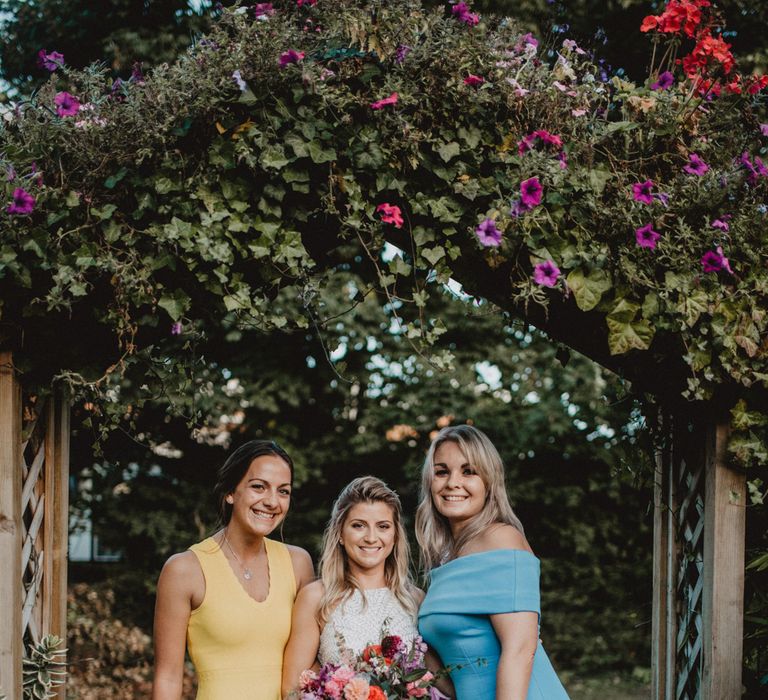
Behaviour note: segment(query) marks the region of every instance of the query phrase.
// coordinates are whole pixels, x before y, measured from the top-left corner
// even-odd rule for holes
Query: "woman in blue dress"
[[[569,700],[539,640],[540,597],[539,592],[539,560],[534,556],[506,495],[502,460],[488,437],[470,425],[443,428],[430,446],[422,473],[421,498],[416,517],[416,535],[421,549],[422,563],[431,583],[419,612],[419,630],[425,641],[436,650],[444,664],[454,668],[451,674],[458,700]]]

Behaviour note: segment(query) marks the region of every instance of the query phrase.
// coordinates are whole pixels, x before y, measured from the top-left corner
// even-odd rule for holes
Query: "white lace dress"
[[[363,593],[355,588],[352,595],[337,606],[331,614],[321,633],[318,654],[318,659],[321,665],[327,663],[341,663],[349,652],[357,656],[370,644],[379,644],[385,635],[398,635],[408,645],[418,634],[414,618],[405,610],[389,588],[368,589]],[[367,605],[364,605],[363,595],[367,596]]]

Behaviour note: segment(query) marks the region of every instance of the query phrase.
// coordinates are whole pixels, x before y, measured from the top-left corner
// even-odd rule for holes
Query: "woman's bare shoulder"
[[[513,526],[508,524],[498,523],[488,528],[485,532],[474,538],[464,553],[468,554],[501,549],[520,550],[528,551],[532,553],[529,543],[522,532]]]

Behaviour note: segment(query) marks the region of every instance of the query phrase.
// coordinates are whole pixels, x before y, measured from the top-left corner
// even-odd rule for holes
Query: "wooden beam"
[[[726,464],[726,444],[728,436],[728,425],[724,423],[711,426],[707,436],[704,550],[704,586],[702,606],[704,638],[702,700],[718,700],[741,697],[743,640],[743,620],[745,555],[746,477],[744,472],[730,469]]]
[[[0,564],[0,613],[2,620],[0,627],[0,691],[12,698],[22,698],[22,611],[23,599],[21,558],[22,554],[21,501],[22,482],[21,465],[22,458],[21,443],[21,387],[16,378],[12,354],[8,352],[0,352]]]

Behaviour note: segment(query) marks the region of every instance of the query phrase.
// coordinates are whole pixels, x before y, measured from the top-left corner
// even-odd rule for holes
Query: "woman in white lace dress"
[[[297,687],[301,672],[318,664],[340,662],[345,654],[359,655],[370,644],[379,644],[384,635],[398,635],[408,644],[417,636],[416,613],[424,594],[412,582],[409,572],[409,546],[402,523],[399,496],[379,479],[368,476],[355,479],[342,490],[333,507],[331,518],[324,535],[319,579],[301,589],[295,601],[290,639],[285,649],[282,690],[284,697]]]

